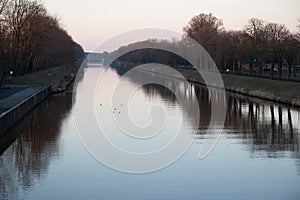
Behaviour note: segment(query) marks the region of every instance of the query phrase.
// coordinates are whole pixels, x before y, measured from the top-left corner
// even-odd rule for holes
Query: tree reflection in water
[[[272,154],[272,152],[287,151],[299,151],[299,110],[293,109],[280,105],[272,104],[272,103],[243,96],[231,94],[227,94],[227,113],[225,123],[225,129],[237,130],[229,134],[236,134],[240,139],[253,140],[250,142],[245,140],[245,144],[250,144],[253,151],[261,151],[263,150],[270,153],[269,156],[280,156],[280,154]],[[211,101],[218,101],[215,99],[216,95],[211,95],[210,98],[207,88],[199,86],[192,86],[190,85],[188,89],[193,88],[198,99],[200,111],[200,118],[199,125],[200,133],[205,133],[204,129],[209,125],[211,114]],[[151,95],[159,94],[164,99],[170,91],[164,87],[150,86],[146,86],[144,91]],[[193,119],[193,110],[195,109],[189,107],[189,104],[186,104],[182,106],[186,114],[190,115],[189,119]],[[176,97],[168,98],[169,100],[176,101]],[[155,92],[150,90],[160,90],[159,92]]]
[[[52,96],[50,100],[42,104],[32,113],[23,120],[26,123],[31,122],[29,127],[20,133],[10,133],[16,135],[20,135],[0,157],[0,199],[17,199],[19,194],[30,189],[37,179],[38,180],[47,175],[48,168],[50,164],[54,159],[58,159],[61,155],[61,151],[59,142],[61,125],[65,118],[67,118],[72,106],[72,93],[67,93],[59,96]],[[22,129],[18,128],[11,131],[18,131]],[[40,112],[35,111],[42,109],[44,110]]]
[[[270,102],[231,93],[227,93],[227,113],[225,123],[225,129],[230,128],[233,130],[239,130],[234,132],[242,139],[251,139],[252,143],[248,141],[244,143],[252,144],[252,150],[264,150],[270,153],[281,151],[299,151],[299,116],[300,111],[286,106]],[[198,124],[200,130],[207,128],[210,122],[212,101],[220,102],[219,101],[221,97],[218,93],[217,89],[213,91],[213,94],[209,94],[208,88],[202,86],[191,84],[186,85],[181,81],[160,76],[160,78],[164,79],[172,89],[178,91],[188,99],[193,98],[193,93],[196,96],[199,104],[200,112],[200,121],[198,122],[194,121],[193,123]],[[168,88],[156,85],[147,85],[142,88],[148,96],[152,97],[156,95],[160,95],[164,99],[171,104],[173,104],[177,102],[176,98]],[[194,119],[194,110],[189,103],[182,105],[183,111],[190,117],[187,119]],[[144,79],[147,73],[142,72],[132,80],[138,82]],[[268,154],[271,156],[277,156],[274,154]],[[206,131],[200,131],[200,133],[204,133]],[[191,99],[194,101],[197,99]]]
[[[300,119],[300,111],[297,109],[267,101],[231,93],[227,93],[226,97],[227,103],[227,111],[224,129],[224,134],[234,136],[241,143],[247,145],[252,156],[276,158],[285,157],[291,157],[296,158],[296,163],[300,172],[300,151],[299,147],[300,139],[299,135],[300,133],[299,125]],[[181,81],[176,79],[172,79],[164,76],[156,75],[155,78],[163,79],[172,90],[180,91],[184,97],[193,101],[198,100],[200,112],[200,121],[195,121],[195,109],[191,107],[191,104],[187,104],[181,105],[182,109],[188,120],[196,126],[199,126],[196,138],[201,139],[207,135],[205,131],[208,127],[211,117],[211,109],[212,101],[219,102],[222,97],[218,93],[217,89],[210,94],[207,88],[202,86],[191,84],[185,84]],[[176,98],[168,88],[156,85],[146,85],[142,87],[144,91],[151,99],[158,95],[165,100],[171,106],[177,102]],[[131,81],[139,84],[142,80],[154,76],[146,72],[141,71],[133,77]],[[117,72],[121,75],[127,71],[120,71],[117,67]],[[197,99],[190,99],[196,95]]]

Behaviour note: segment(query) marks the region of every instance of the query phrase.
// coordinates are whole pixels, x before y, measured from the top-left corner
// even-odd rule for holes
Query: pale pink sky
[[[103,42],[120,33],[141,28],[163,28],[182,33],[182,29],[189,21],[194,16],[201,13],[212,13],[217,17],[223,20],[224,25],[227,30],[233,29],[234,30],[242,29],[248,20],[252,17],[260,18],[265,20],[284,24],[293,32],[297,31],[297,19],[300,18],[300,0],[253,0],[249,1],[243,0],[107,0],[42,0],[45,5],[51,14],[58,16],[64,26],[77,42],[81,44],[86,51],[91,51],[98,47]]]

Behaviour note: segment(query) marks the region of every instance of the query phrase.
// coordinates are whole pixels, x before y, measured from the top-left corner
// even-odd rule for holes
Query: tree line
[[[0,0],[0,86],[11,70],[16,75],[20,75],[60,65],[72,66],[74,62],[79,58],[82,58],[84,54],[82,47],[74,41],[64,28],[60,24],[58,19],[50,15],[42,3],[36,0]]]
[[[283,70],[287,70],[289,79],[296,75],[296,65],[300,63],[300,31],[297,33],[291,33],[285,25],[266,21],[260,19],[254,18],[249,19],[247,23],[242,30],[231,30],[229,31],[224,28],[222,20],[210,14],[202,14],[193,17],[183,29],[184,35],[180,40],[166,41],[168,40],[149,40],[122,47],[116,51],[111,53],[113,55],[123,52],[129,48],[138,47],[145,42],[162,45],[184,46],[185,38],[190,37],[199,43],[210,55],[218,67],[220,71],[247,71],[250,75],[267,74],[271,77],[282,77]],[[158,51],[151,49],[144,49],[131,52],[120,57],[114,64],[120,61],[131,63],[134,61],[134,63],[157,62],[157,61],[174,66],[182,65],[189,66],[184,59],[170,53]],[[300,29],[300,18],[298,28]],[[193,55],[193,52],[188,53]],[[267,62],[269,65],[265,66]]]

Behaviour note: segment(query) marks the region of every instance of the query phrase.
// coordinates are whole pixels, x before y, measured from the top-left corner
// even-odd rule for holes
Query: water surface
[[[178,80],[174,80],[164,77],[170,86],[179,89],[187,98],[193,98],[194,94],[199,102],[200,118],[198,122],[194,117],[194,108],[186,104],[180,105],[173,94],[166,88],[156,85],[147,85],[137,90],[133,98],[131,108],[133,115],[140,125],[145,125],[148,119],[144,109],[156,104],[163,106],[170,121],[166,126],[159,139],[154,143],[136,143],[132,145],[133,139],[123,135],[121,131],[111,128],[110,138],[118,145],[131,151],[147,152],[161,147],[173,136],[176,123],[182,121],[185,134],[193,135],[196,139],[190,148],[177,162],[162,170],[147,174],[135,175],[123,173],[110,169],[93,158],[85,149],[81,143],[77,134],[73,116],[74,112],[86,105],[80,101],[75,101],[72,105],[72,92],[61,95],[51,97],[44,110],[35,116],[30,127],[23,131],[17,139],[0,157],[0,199],[173,199],[300,199],[300,193],[300,132],[299,128],[300,116],[299,110],[261,100],[230,94],[226,96],[228,106],[223,134],[215,147],[209,156],[202,160],[198,160],[198,153],[204,138],[207,137],[206,129],[210,121],[211,102],[207,89],[190,84],[186,85]],[[84,71],[76,89],[77,95],[86,93],[95,79],[94,75],[104,69],[99,66],[89,66]],[[105,73],[106,89],[101,91],[108,97],[111,93],[111,85],[125,73],[124,69],[111,69]],[[135,77],[126,80],[126,87],[135,87],[148,74],[142,72]],[[105,104],[110,103],[103,100],[103,107],[95,111],[111,113],[110,108],[104,108]],[[91,113],[83,113],[82,118],[88,121],[87,115]],[[108,127],[112,122],[105,121]]]

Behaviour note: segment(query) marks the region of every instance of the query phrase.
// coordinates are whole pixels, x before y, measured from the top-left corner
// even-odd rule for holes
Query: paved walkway
[[[45,86],[23,86],[11,85],[7,87],[0,89],[0,116],[4,113],[20,103],[37,92],[45,88]]]
[[[13,86],[7,86],[3,88],[0,89],[0,100],[4,99],[18,92],[27,88],[28,87],[30,86],[17,86],[11,85]]]

